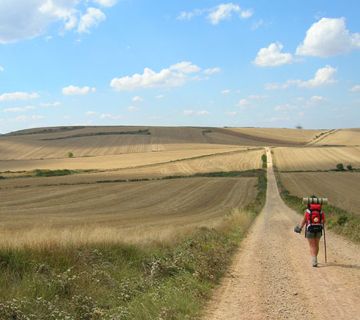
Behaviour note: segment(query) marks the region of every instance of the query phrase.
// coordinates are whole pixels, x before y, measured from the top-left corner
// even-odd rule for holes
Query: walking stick
[[[327,252],[326,239],[325,224],[323,228],[324,232],[324,242],[325,256],[325,263],[327,263]]]

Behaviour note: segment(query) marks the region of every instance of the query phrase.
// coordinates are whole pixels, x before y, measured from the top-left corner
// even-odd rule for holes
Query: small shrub
[[[350,164],[349,164],[346,166],[347,170],[352,171],[353,169],[352,165]]]
[[[342,225],[341,226],[346,224],[348,220],[348,217],[345,215],[341,215],[339,216],[337,221],[338,225]]]
[[[262,167],[265,168],[267,167],[267,158],[266,154],[263,154],[261,158],[262,160]]]
[[[74,156],[73,152],[68,152],[67,154],[68,158],[73,158]]]
[[[0,180],[3,179],[7,179],[3,176],[0,176]]]
[[[70,175],[76,172],[71,170],[66,169],[56,170],[37,169],[35,170],[34,171],[34,175],[37,177],[42,177],[59,176]]]
[[[342,163],[338,163],[336,166],[336,170],[339,171],[344,171],[345,169],[344,170],[344,165]]]

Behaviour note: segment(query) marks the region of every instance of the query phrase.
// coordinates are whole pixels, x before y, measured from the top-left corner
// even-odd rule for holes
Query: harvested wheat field
[[[354,172],[312,172],[310,173],[281,173],[281,180],[285,187],[290,193],[299,197],[310,196],[308,195],[315,194],[321,197],[328,197],[330,204],[357,214],[360,214],[360,200],[359,196],[360,184],[360,173]]]
[[[33,159],[66,158],[69,151],[77,157],[84,157],[114,155],[126,153],[139,153],[170,150],[188,149],[184,144],[190,144],[189,149],[194,148],[190,145],[208,145],[204,148],[212,148],[211,143],[209,143],[202,133],[204,129],[190,128],[166,128],[156,127],[152,128],[144,127],[64,127],[27,130],[0,137],[0,154],[2,160],[18,159]]]
[[[305,144],[309,142],[314,139],[325,130],[309,130],[299,129],[277,128],[230,128],[228,130],[251,137],[260,141],[268,142],[270,145],[272,141],[275,145],[280,143],[285,144]]]
[[[68,127],[46,128],[27,130],[16,132],[6,135],[0,137],[0,160],[23,159],[33,159],[66,158],[68,153],[71,152],[77,157],[89,157],[96,156],[115,155],[127,153],[139,153],[170,150],[181,150],[189,148],[185,144],[190,144],[189,149],[200,148],[212,148],[225,147],[218,144],[223,144],[222,139],[211,138],[207,137],[207,132],[212,131],[205,128],[177,127],[131,127],[116,126],[112,127]],[[228,142],[229,145],[240,145],[241,143],[232,137]]]
[[[350,164],[355,168],[360,167],[360,147],[322,147],[314,148],[316,147],[296,148],[287,147],[285,148],[282,147],[273,149],[274,155],[274,162],[278,169],[282,171],[294,171],[301,170],[305,171],[310,170],[328,170],[335,169],[338,163],[343,163],[345,166]]]
[[[155,238],[171,234],[176,229],[180,230],[191,226],[212,225],[234,210],[239,210],[254,199],[256,195],[256,178],[189,178],[181,179],[120,183],[97,184],[85,185],[12,188],[0,190],[1,203],[0,208],[0,217],[1,243],[19,244],[46,241],[100,241],[104,240],[115,241],[119,240],[136,241],[143,241],[151,237]]]
[[[50,185],[67,184],[82,184],[117,180],[146,179],[154,179],[169,176],[184,176],[193,175],[197,173],[240,171],[252,170],[261,168],[261,157],[264,152],[262,148],[256,150],[228,152],[224,154],[217,154],[206,156],[157,164],[145,165],[129,169],[118,169],[87,173],[82,173],[64,176],[22,178],[21,176],[29,174],[29,172],[13,173],[2,173],[6,177],[16,177],[16,179],[4,179],[0,181],[0,189],[15,187]]]
[[[55,159],[17,160],[0,160],[0,172],[9,171],[28,171],[38,169],[48,169],[52,170],[61,169],[70,169],[74,170],[79,169],[96,169],[103,170],[125,168],[132,168],[140,166],[150,165],[204,156],[220,153],[225,153],[240,150],[247,150],[243,148],[235,148],[224,146],[223,148],[195,149],[190,149],[156,152],[132,153],[117,155],[113,155],[103,156]]]
[[[360,146],[360,129],[343,129],[339,130],[333,130],[328,134],[323,136],[316,140],[316,145],[327,145],[348,146]]]

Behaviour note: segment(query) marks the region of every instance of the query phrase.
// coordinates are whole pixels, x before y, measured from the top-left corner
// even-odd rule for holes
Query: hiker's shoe
[[[312,265],[313,267],[317,267],[318,266],[317,257],[312,257]]]

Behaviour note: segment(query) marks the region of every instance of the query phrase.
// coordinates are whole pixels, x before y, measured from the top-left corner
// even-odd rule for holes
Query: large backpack
[[[321,208],[321,204],[310,204],[307,210],[306,211],[306,228],[307,232],[313,232],[311,233],[320,232],[323,230],[323,226],[325,218],[324,212],[322,212]]]

